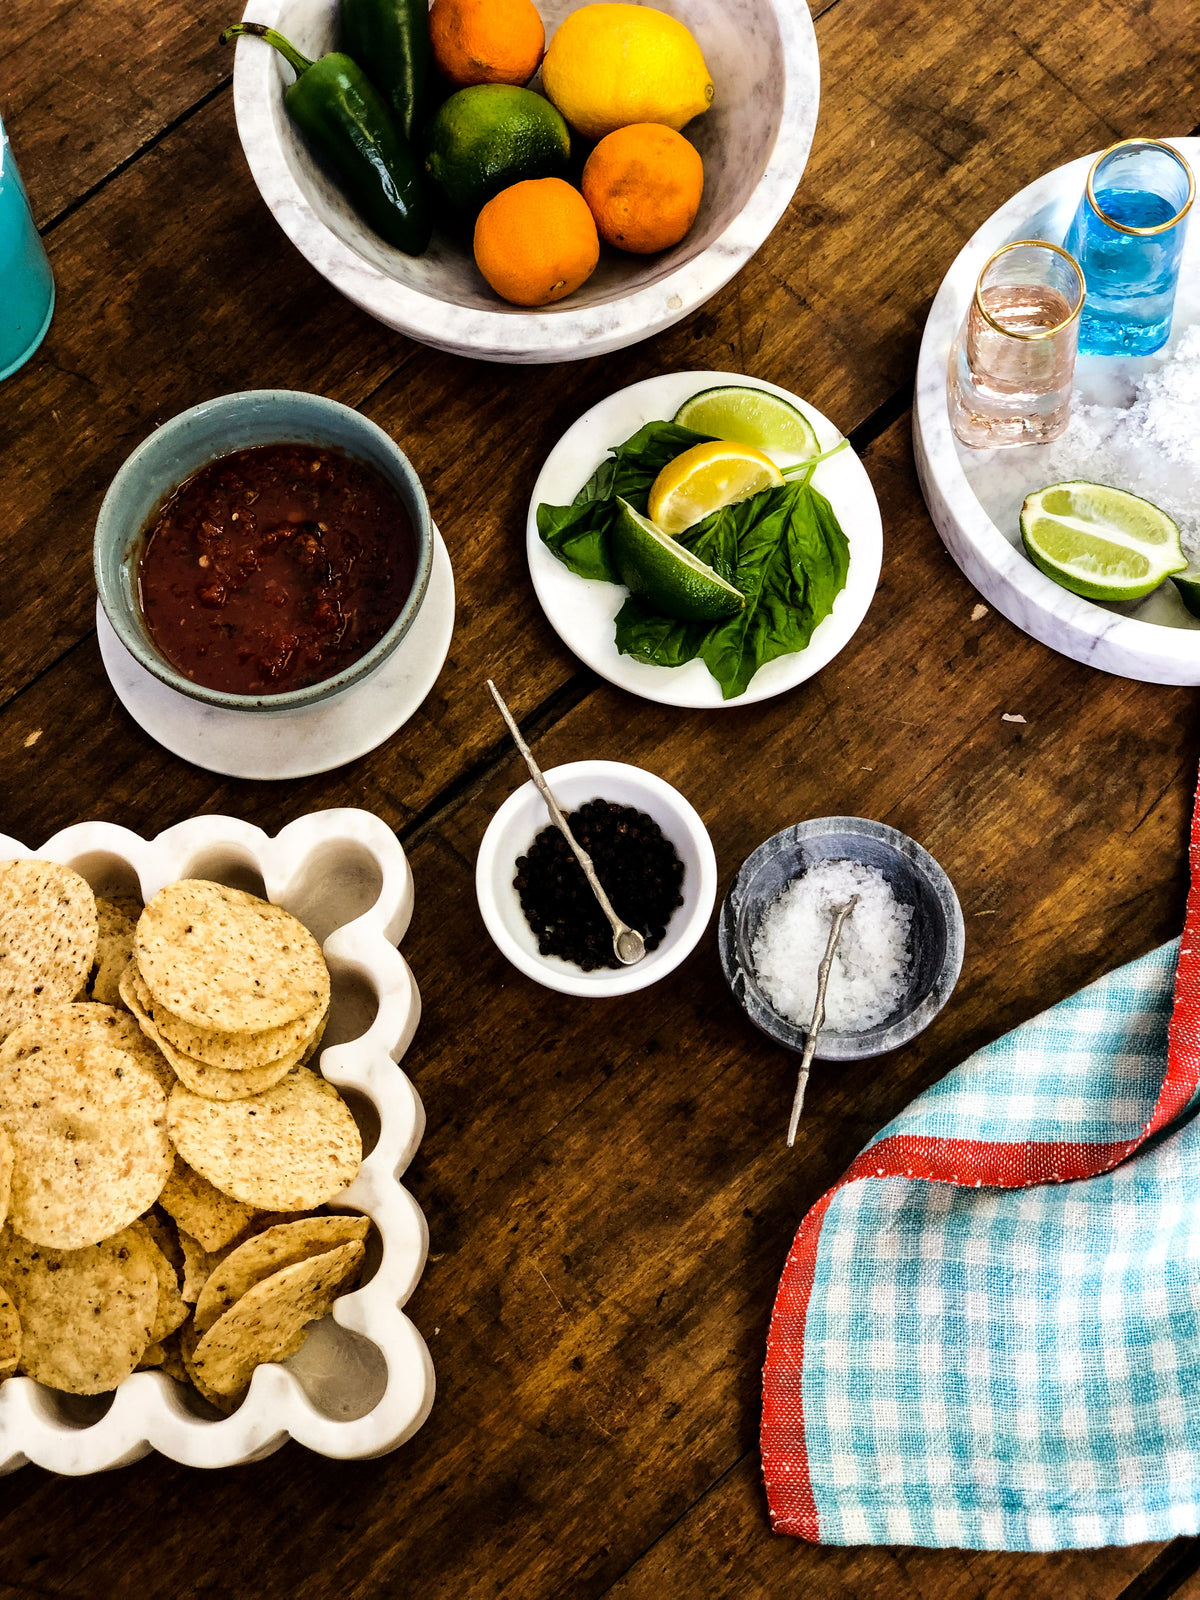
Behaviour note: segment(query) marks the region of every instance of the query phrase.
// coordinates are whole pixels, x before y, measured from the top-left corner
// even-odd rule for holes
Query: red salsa
[[[140,563],[140,602],[151,637],[172,666],[199,685],[230,693],[261,695],[299,689],[333,676],[371,650],[394,622],[414,586],[417,541],[401,497],[375,469],[327,448],[276,444],[241,451],[214,461],[178,488],[154,521]]]

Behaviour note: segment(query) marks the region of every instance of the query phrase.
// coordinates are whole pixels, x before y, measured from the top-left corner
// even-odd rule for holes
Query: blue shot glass
[[[1162,348],[1168,340],[1188,216],[1195,193],[1195,180],[1186,159],[1169,144],[1149,138],[1133,138],[1113,145],[1094,161],[1064,245],[1084,271],[1087,292],[1080,327],[1079,352],[1089,354],[1148,355]]]
[[[0,381],[16,371],[38,348],[50,324],[54,305],[54,280],[7,137],[0,120]]]

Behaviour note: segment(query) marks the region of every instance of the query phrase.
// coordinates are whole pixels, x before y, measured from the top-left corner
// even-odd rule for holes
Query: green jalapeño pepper
[[[342,41],[348,53],[361,64],[389,104],[403,133],[412,142],[420,132],[432,68],[428,10],[428,0],[340,0]]]
[[[387,242],[409,255],[420,255],[429,245],[432,224],[425,199],[422,171],[405,137],[397,130],[385,102],[359,66],[346,54],[330,53],[310,61],[274,29],[255,23],[238,23],[221,33],[221,43],[243,34],[263,39],[280,51],[296,73],[296,79],[285,91],[284,100],[289,116],[339,180],[345,194],[365,221]]]

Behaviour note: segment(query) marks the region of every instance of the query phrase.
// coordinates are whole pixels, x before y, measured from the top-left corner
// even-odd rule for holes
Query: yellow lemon
[[[544,92],[566,120],[585,137],[597,140],[618,129],[636,123],[659,123],[677,131],[712,104],[714,85],[697,43],[685,25],[665,13],[640,4],[590,4],[568,15],[553,37],[541,67]]]
[[[650,490],[647,509],[652,523],[671,536],[690,528],[717,509],[741,501],[761,491],[784,484],[783,475],[770,457],[754,447],[725,441],[717,441],[696,446],[682,453],[661,470]]]

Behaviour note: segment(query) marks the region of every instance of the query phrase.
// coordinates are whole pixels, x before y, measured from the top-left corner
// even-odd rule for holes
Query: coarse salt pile
[[[810,1022],[816,997],[818,968],[827,947],[833,909],[858,894],[859,900],[845,923],[831,969],[826,998],[826,1028],[838,1033],[857,1033],[879,1025],[893,1015],[906,993],[911,957],[909,942],[913,908],[898,903],[882,871],[850,860],[833,859],[812,866],[786,888],[765,911],[751,949],[757,983],[777,1013],[804,1027]]]
[[[1186,328],[1163,364],[1143,374],[1134,386],[1132,402],[1127,407],[1075,404],[1066,433],[1048,450],[1046,482],[1080,478],[1122,488],[1149,500],[1179,524],[1184,553],[1195,563],[1200,557],[1200,324]]]

